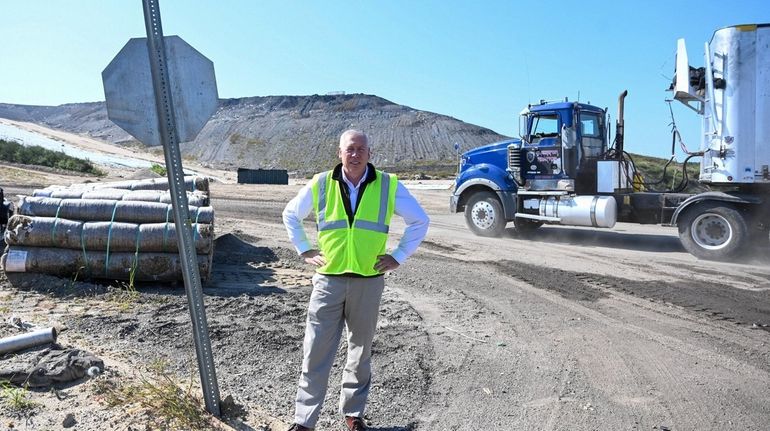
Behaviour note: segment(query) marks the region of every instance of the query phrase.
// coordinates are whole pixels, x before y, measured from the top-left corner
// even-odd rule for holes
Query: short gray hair
[[[340,139],[340,147],[341,147],[345,139],[346,138],[352,136],[359,136],[363,137],[363,138],[366,143],[367,147],[369,147],[368,137],[363,131],[356,129],[348,129],[341,134]]]

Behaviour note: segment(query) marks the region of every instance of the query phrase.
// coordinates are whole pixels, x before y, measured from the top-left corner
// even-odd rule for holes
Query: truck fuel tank
[[[522,197],[524,213],[516,213],[518,217],[540,220],[554,224],[577,226],[612,228],[617,220],[617,205],[613,196],[593,196],[585,195],[581,196],[559,195],[557,196]]]

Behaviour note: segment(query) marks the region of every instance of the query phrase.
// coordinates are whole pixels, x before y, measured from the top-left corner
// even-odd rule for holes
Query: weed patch
[[[104,177],[105,173],[96,167],[91,161],[81,159],[67,155],[62,152],[52,151],[39,146],[24,146],[16,142],[8,141],[0,139],[0,160],[16,163],[42,166],[69,171],[80,172]]]
[[[24,387],[16,387],[5,381],[0,381],[0,399],[5,407],[10,411],[14,413],[24,413],[34,409],[39,404],[29,399],[29,390]]]
[[[150,168],[150,170],[156,173],[161,176],[166,176],[167,174],[167,170],[164,166],[159,164],[153,163]]]
[[[124,410],[128,413],[140,413],[149,419],[151,425],[160,429],[197,430],[204,430],[217,429],[211,417],[205,410],[199,398],[193,395],[192,375],[188,382],[180,382],[166,370],[166,364],[161,361],[157,361],[148,367],[152,377],[145,375],[140,375],[137,382],[117,382],[113,379],[97,381],[95,392],[105,404],[112,408],[119,408]]]

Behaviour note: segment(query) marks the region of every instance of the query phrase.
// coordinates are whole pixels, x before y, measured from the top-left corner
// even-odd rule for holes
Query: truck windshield
[[[558,136],[559,132],[557,115],[542,115],[533,117],[532,122],[531,136],[534,138],[551,137]]]

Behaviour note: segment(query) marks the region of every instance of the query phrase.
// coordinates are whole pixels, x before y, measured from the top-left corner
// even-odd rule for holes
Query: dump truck
[[[475,148],[462,154],[450,206],[451,212],[464,212],[467,225],[476,234],[482,236],[500,236],[511,222],[516,232],[532,236],[544,224],[612,228],[618,222],[661,225],[677,227],[681,243],[688,252],[701,259],[730,260],[741,255],[757,239],[767,243],[770,236],[770,24],[733,25],[717,30],[705,46],[704,67],[690,67],[684,39],[678,41],[675,75],[670,89],[674,98],[702,117],[702,138],[697,151],[686,151],[683,168],[693,159],[700,159],[699,182],[708,192],[686,193],[682,182],[675,188],[655,190],[652,181],[643,177],[624,148],[624,107],[627,90],[620,94],[613,142],[607,109],[568,100],[530,104],[520,114],[520,137]],[[673,141],[682,139],[674,127]],[[686,169],[681,177],[689,181]]]

